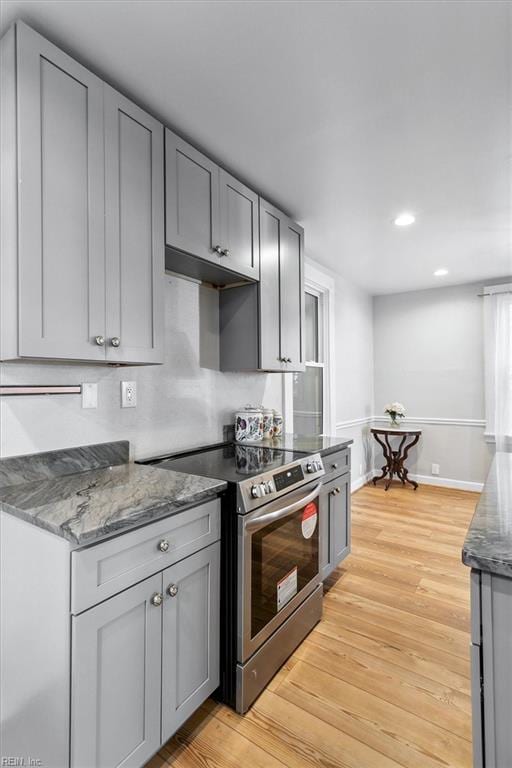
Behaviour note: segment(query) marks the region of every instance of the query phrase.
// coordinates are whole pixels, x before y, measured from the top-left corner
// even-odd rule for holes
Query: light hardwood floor
[[[394,484],[387,493],[380,487],[367,486],[352,496],[352,553],[327,582],[323,620],[296,651],[244,718],[214,701],[208,701],[149,764],[146,768],[270,768],[318,766],[325,768],[389,768],[396,765],[411,768],[468,768],[471,764],[471,733],[469,660],[469,571],[460,561],[461,546],[477,500],[477,494],[422,485],[417,492]]]

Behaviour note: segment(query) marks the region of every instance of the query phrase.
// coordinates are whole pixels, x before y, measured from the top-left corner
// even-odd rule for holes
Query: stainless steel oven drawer
[[[71,607],[73,615],[88,608],[211,544],[220,538],[220,499],[213,500],[175,514],[85,549],[72,552],[71,569]]]

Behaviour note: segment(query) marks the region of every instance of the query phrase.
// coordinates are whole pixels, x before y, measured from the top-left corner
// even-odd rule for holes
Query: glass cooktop
[[[304,453],[284,450],[277,450],[269,447],[253,445],[248,446],[237,444],[230,443],[219,446],[218,445],[195,452],[143,463],[150,463],[157,464],[159,468],[166,468],[179,472],[183,472],[223,480],[227,482],[235,483],[268,471],[277,470],[290,463],[304,458]]]

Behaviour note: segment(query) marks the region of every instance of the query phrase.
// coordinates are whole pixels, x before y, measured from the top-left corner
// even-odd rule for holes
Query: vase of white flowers
[[[393,402],[385,406],[384,411],[385,414],[389,415],[391,422],[391,427],[396,428],[400,428],[399,419],[404,418],[405,416],[405,408],[402,403],[397,402]]]

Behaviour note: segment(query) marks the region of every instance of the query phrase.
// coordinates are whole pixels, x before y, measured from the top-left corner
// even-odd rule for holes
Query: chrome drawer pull
[[[162,552],[167,552],[169,549],[169,541],[166,539],[164,539],[160,541],[158,545],[158,549]]]

